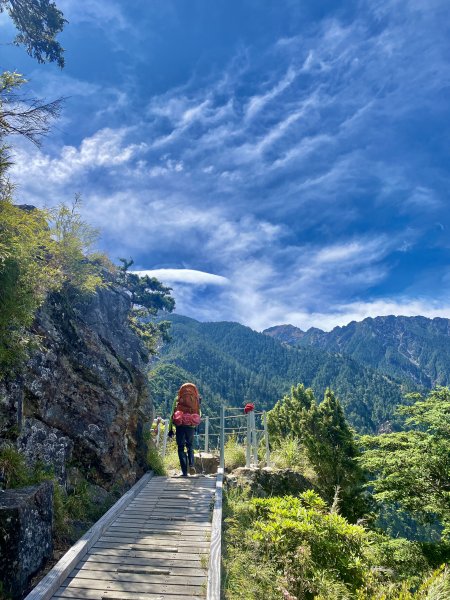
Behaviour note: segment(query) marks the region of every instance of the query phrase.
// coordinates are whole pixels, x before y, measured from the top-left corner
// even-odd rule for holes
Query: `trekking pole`
[[[167,419],[163,421],[164,425],[163,444],[162,457],[164,461],[167,447],[167,443],[169,427],[168,428],[169,420]]]
[[[205,419],[205,435],[204,450],[205,454],[208,453],[209,449],[209,416],[206,416]]]
[[[220,422],[220,466],[223,470],[224,468],[224,443],[225,433],[224,429],[225,425],[225,408],[223,404],[221,405]]]
[[[269,438],[267,424],[267,414],[265,410],[263,413],[263,418],[264,434],[266,450],[266,466],[270,468],[270,455]]]
[[[251,434],[251,414],[250,412],[246,414],[247,422],[247,428],[246,449],[246,468],[250,468],[251,458],[251,445],[250,447],[251,440],[250,442]]]

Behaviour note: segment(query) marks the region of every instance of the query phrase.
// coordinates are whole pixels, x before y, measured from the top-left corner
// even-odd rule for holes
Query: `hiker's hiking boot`
[[[195,465],[194,467],[193,465],[189,467],[189,474],[191,475],[195,475],[196,473]]]

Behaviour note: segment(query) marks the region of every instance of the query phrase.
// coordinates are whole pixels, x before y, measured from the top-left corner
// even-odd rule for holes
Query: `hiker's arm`
[[[174,400],[171,413],[168,426],[169,430],[169,434],[168,432],[169,437],[173,437],[174,434],[173,429],[173,417],[177,403],[177,397],[175,397],[175,400]]]

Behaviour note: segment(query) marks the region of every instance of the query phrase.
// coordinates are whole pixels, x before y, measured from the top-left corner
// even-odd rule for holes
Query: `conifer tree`
[[[363,472],[356,460],[359,454],[355,441],[353,433],[348,424],[339,401],[331,390],[327,388],[323,401],[318,405],[314,402],[309,409],[303,413],[301,426],[303,435],[302,441],[306,448],[308,457],[317,474],[319,491],[324,499],[330,504],[338,502],[341,512],[348,518],[353,521],[364,513],[367,508],[364,501],[362,490],[365,479]]]
[[[330,506],[337,508],[348,518],[353,521],[364,514],[367,510],[363,492],[364,474],[356,459],[359,455],[352,431],[348,424],[339,401],[330,389],[326,390],[323,401],[318,404],[311,389],[307,389],[302,384],[292,388],[291,395],[280,400],[268,414],[269,431],[273,439],[282,440],[289,436],[296,438],[305,450],[308,459],[317,475],[317,489]]]
[[[371,484],[375,492],[375,498],[380,501],[408,511],[421,522],[435,524],[439,520],[443,527],[443,537],[450,541],[450,389],[446,387],[438,387],[424,397],[419,394],[410,394],[409,398],[416,401],[410,406],[399,407],[398,412],[406,417],[405,424],[409,430],[374,436],[364,436],[361,440],[366,449],[361,458],[362,465],[373,477]]]
[[[304,418],[304,413],[309,410],[316,402],[312,389],[306,387],[302,384],[291,387],[291,394],[285,396],[275,404],[274,408],[267,413],[269,433],[274,437],[284,438],[290,435],[301,438],[303,433],[302,423]]]

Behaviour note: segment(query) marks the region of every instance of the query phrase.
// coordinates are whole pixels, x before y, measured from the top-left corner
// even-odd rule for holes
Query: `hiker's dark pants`
[[[178,448],[178,454],[183,475],[187,474],[188,466],[194,466],[194,438],[195,428],[187,425],[176,426],[176,440]],[[187,450],[187,455],[185,451],[185,445]]]

